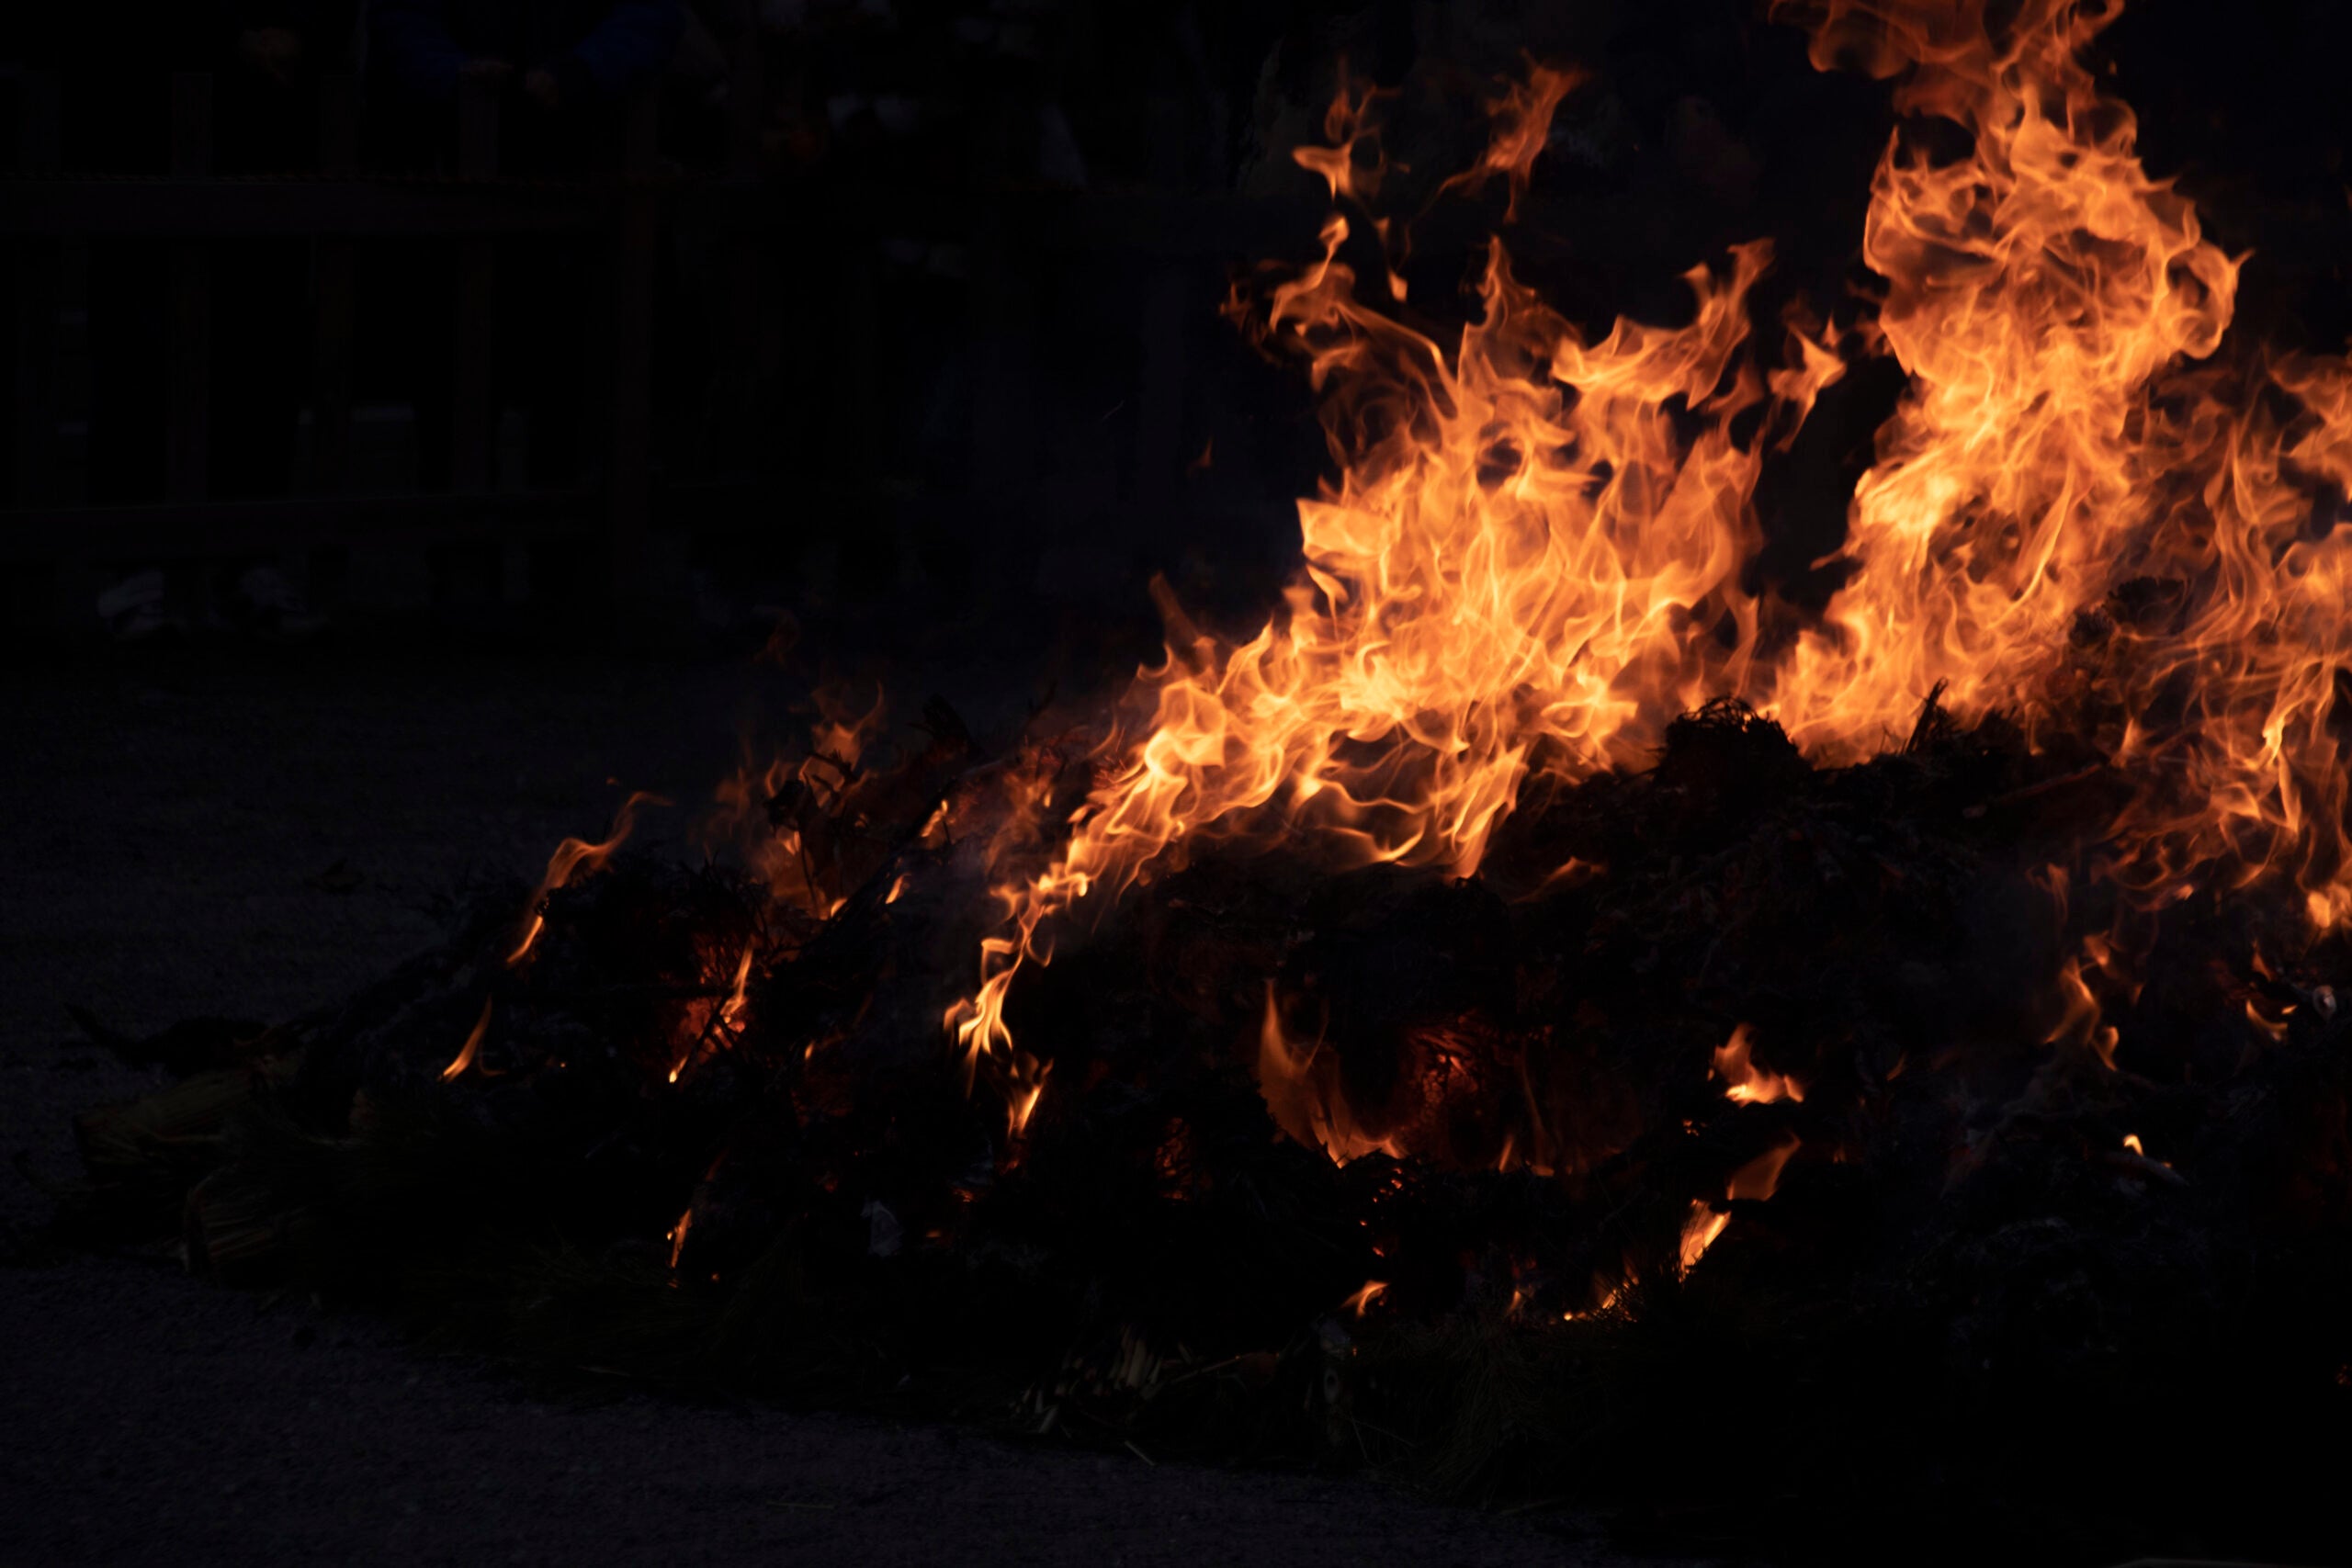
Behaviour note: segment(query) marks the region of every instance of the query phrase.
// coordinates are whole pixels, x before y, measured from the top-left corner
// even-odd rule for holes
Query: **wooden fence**
[[[793,498],[822,487],[905,494],[905,482],[873,471],[875,432],[899,412],[882,405],[868,364],[880,315],[873,256],[880,237],[917,229],[950,240],[969,261],[965,297],[974,375],[967,486],[1006,509],[1035,480],[1028,355],[1040,313],[1038,256],[1118,253],[1143,279],[1117,332],[1133,334],[1132,443],[1123,502],[1141,516],[1164,504],[1186,462],[1186,320],[1204,263],[1261,254],[1295,240],[1288,217],[1224,195],[1162,188],[1108,194],[1023,190],[924,192],[763,182],[759,171],[760,63],[749,48],[730,66],[731,143],[723,168],[685,175],[656,159],[656,98],[628,104],[618,165],[588,178],[526,181],[499,172],[500,101],[492,88],[469,84],[456,102],[455,169],[439,176],[382,176],[359,166],[360,84],[347,73],[318,82],[316,156],[299,176],[221,176],[212,167],[214,80],[192,72],[171,81],[169,170],[149,177],[96,177],[61,169],[59,87],[52,77],[15,73],[17,170],[0,176],[0,246],[14,263],[9,480],[0,514],[0,558],[17,628],[89,628],[96,590],[129,567],[267,558],[312,584],[350,552],[555,547],[592,568],[573,573],[576,591],[626,605],[647,594],[649,534],[690,514],[701,527],[751,516],[789,529]],[[163,494],[101,505],[68,481],[62,307],[92,244],[152,242],[164,258]],[[209,471],[214,357],[235,348],[213,340],[219,247],[253,240],[301,247],[307,255],[307,455],[291,494],[227,496]],[[367,246],[424,241],[451,259],[447,487],[360,474],[353,462],[357,284]],[[498,473],[495,333],[501,255],[516,242],[554,240],[589,262],[596,285],[582,427],[595,457],[582,483],[535,486]],[[713,339],[711,406],[728,412],[691,459],[656,466],[657,293],[665,254],[685,243],[716,258],[714,314],[734,325]],[[812,419],[832,470],[819,479],[762,472],[762,433]],[[787,248],[804,282],[784,288],[776,258]]]

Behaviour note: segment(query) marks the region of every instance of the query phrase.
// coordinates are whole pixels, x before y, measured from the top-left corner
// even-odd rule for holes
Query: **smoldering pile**
[[[766,800],[808,896],[721,865],[587,855],[563,886],[474,889],[443,944],[339,1005],[266,1030],[198,1020],[121,1050],[185,1073],[171,1089],[81,1120],[90,1184],[66,1219],[81,1235],[180,1232],[192,1270],[399,1312],[430,1337],[546,1369],[966,1420],[1163,1456],[1358,1466],[1482,1503],[1586,1499],[1670,1538],[1861,1546],[1890,1519],[1972,1509],[1944,1541],[2112,1542],[2256,1518],[2280,1541],[2312,1540],[2352,1397],[2352,1027],[2335,1004],[2346,955],[2279,946],[2294,912],[2209,888],[2144,919],[2132,962],[2085,963],[2083,936],[2120,929],[2092,833],[2131,783],[2090,756],[2032,750],[1997,719],[1962,728],[1930,705],[1907,746],[1856,767],[1814,769],[1770,723],[1725,703],[1677,721],[1654,768],[1529,791],[1476,878],[1379,865],[1337,874],[1282,845],[1202,845],[1040,970],[1014,1008],[1051,1086],[1016,1136],[993,1096],[968,1093],[940,1026],[942,978],[971,944],[1004,814],[1083,792],[1088,758],[1032,740],[985,760],[943,708],[895,763],[793,772]]]

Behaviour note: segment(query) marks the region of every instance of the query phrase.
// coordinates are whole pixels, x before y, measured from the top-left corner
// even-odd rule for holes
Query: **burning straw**
[[[1196,631],[1170,602],[1169,654],[1100,729],[978,742],[940,705],[895,748],[877,707],[837,704],[808,751],[739,780],[721,836],[752,845],[741,869],[673,867],[574,840],[537,888],[486,892],[447,942],[346,1004],[230,1051],[160,1100],[85,1118],[96,1217],[136,1224],[183,1191],[190,1262],[229,1278],[292,1277],[536,1359],[861,1405],[956,1414],[1149,1453],[1355,1463],[1476,1500],[1596,1497],[1671,1533],[1881,1544],[1872,1522],[1999,1495],[2009,1512],[1944,1537],[2127,1541],[2188,1522],[2291,1542],[2317,1526],[2352,1399],[2352,1069],[2344,778],[2335,731],[2347,530],[2318,522],[2352,478],[2351,368],[2229,344],[2238,266],[2202,239],[2193,208],[2139,165],[2132,121],[2083,62],[2100,17],[2070,5],[1834,0],[1807,6],[1818,61],[1900,76],[1898,104],[1965,132],[1968,156],[1931,158],[1897,135],[1879,164],[1863,254],[1889,288],[1873,318],[1842,332],[1798,319],[1770,355],[1748,342],[1761,244],[1690,274],[1691,319],[1584,338],[1488,251],[1469,322],[1446,341],[1404,312],[1406,222],[1380,210],[1379,98],[1347,86],[1305,165],[1333,196],[1318,257],[1244,280],[1234,314],[1323,389],[1335,476],[1301,510],[1306,559],[1279,615],[1238,646]],[[1753,589],[1756,479],[1859,352],[1891,353],[1911,382],[1853,499],[1845,586],[1817,618]],[[1571,76],[1548,71],[1493,99],[1497,175],[1516,210]]]

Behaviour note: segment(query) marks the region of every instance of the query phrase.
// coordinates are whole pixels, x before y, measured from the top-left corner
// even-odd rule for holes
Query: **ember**
[[[2342,1459],[2352,1337],[2352,1021],[2339,1017],[2352,890],[2337,694],[2351,658],[2352,361],[2278,355],[2229,338],[2240,274],[2180,195],[2141,167],[2134,121],[2085,60],[2109,13],[2056,0],[1781,0],[1821,66],[1903,78],[1861,245],[1884,298],[1843,326],[1792,310],[1776,343],[1752,342],[1762,242],[1688,274],[1689,320],[1583,333],[1488,246],[1458,333],[1406,307],[1412,213],[1383,208],[1382,96],[1350,82],[1297,161],[1331,193],[1317,254],[1238,282],[1228,314],[1321,391],[1333,476],[1300,509],[1305,561],[1255,636],[1221,640],[1164,593],[1168,652],[1099,723],[980,739],[935,702],[916,738],[891,731],[878,694],[827,693],[809,743],[725,787],[695,870],[626,852],[637,795],[601,841],[566,840],[537,886],[483,894],[446,946],[330,1011],[228,1045],[187,1086],[82,1126],[100,1205],[135,1220],[179,1192],[197,1267],[392,1301],[500,1348],[673,1381],[986,1417],[1141,1451],[1366,1464],[1476,1500],[1593,1496],[1675,1530],[1858,1548],[1881,1520],[2005,1503],[1981,1534],[2106,1541],[2274,1509],[2278,1540],[2308,1540]],[[1817,615],[1758,585],[1757,487],[1850,365],[1883,355],[1909,379],[1853,497],[1838,591]],[[1515,211],[1577,73],[1542,65],[1492,95],[1489,150],[1442,195]],[[2119,1441],[2118,1408],[2165,1428]]]

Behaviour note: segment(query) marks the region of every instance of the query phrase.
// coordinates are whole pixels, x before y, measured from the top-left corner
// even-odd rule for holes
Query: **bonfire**
[[[232,1282],[291,1280],[536,1363],[960,1419],[1159,1455],[1354,1465],[1479,1503],[1593,1500],[1662,1540],[1740,1538],[1894,1555],[1888,1519],[1954,1520],[1908,1558],[2001,1540],[2062,1552],[2200,1531],[2236,1545],[2323,1541],[2352,1404],[2352,959],[2340,682],[2352,658],[2352,362],[2274,353],[2230,334],[2240,269],[2135,152],[2135,122],[2086,62],[2107,15],[2060,0],[1822,0],[1781,5],[1821,67],[1891,78],[1903,124],[1878,163],[1861,250],[1875,292],[1758,324],[1759,243],[1690,274],[1687,320],[1583,333],[1513,273],[1509,229],[1578,74],[1546,63],[1493,90],[1487,152],[1435,195],[1496,220],[1467,306],[1412,299],[1377,87],[1348,80],[1298,164],[1331,199],[1313,250],[1236,279],[1228,315],[1318,389],[1331,457],[1283,602],[1253,637],[1220,639],[1163,594],[1167,650],[1111,710],[979,738],[939,703],[901,727],[876,697],[825,693],[807,746],[722,788],[696,866],[630,853],[634,797],[601,839],[561,845],[537,886],[480,889],[445,944],[343,1004],[254,1035],[194,1027],[127,1046],[190,1069],[175,1089],[84,1119],[90,1225],[181,1218],[190,1266]],[[1852,499],[1827,609],[1813,614],[1756,579],[1758,483],[1852,365],[1884,356],[1908,378]]]

